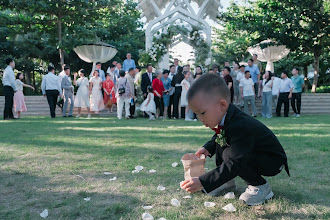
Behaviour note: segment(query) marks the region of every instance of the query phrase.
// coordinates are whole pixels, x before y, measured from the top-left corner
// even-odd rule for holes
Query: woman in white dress
[[[93,76],[90,80],[90,84],[89,89],[91,97],[90,96],[91,110],[95,112],[95,114],[99,114],[99,111],[102,111],[104,108],[103,98],[102,91],[102,80],[99,76],[99,71],[97,70],[95,70],[93,74]]]
[[[149,120],[155,120],[155,118],[153,114],[156,114],[156,104],[154,100],[154,97],[153,90],[152,86],[148,86],[147,89],[148,93],[147,97],[141,105],[140,108],[140,110],[146,112],[149,116]]]
[[[187,93],[190,87],[189,79],[191,75],[191,72],[187,71],[184,71],[183,73],[185,78],[181,81],[182,88],[181,97],[180,102],[181,100],[181,107],[185,107],[185,120],[188,121],[192,121],[192,119],[190,119],[188,114],[189,112],[187,97]]]
[[[79,86],[74,102],[74,107],[77,107],[78,109],[78,115],[75,117],[80,117],[81,115],[81,108],[83,107],[87,107],[88,114],[88,118],[92,117],[91,116],[90,113],[90,109],[89,90],[89,82],[86,76],[85,77],[86,73],[84,69],[80,69],[82,70],[79,70],[79,75],[80,77],[77,81],[76,79],[78,74],[76,72],[74,75],[74,79],[73,83],[75,86]]]

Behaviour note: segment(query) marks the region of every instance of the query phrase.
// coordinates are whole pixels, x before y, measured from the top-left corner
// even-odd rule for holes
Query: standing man
[[[283,71],[281,75],[282,80],[281,81],[279,91],[279,96],[277,105],[276,110],[276,114],[279,118],[281,115],[281,109],[283,102],[284,104],[284,116],[287,117],[288,117],[289,111],[289,99],[293,98],[292,97],[292,93],[294,85],[293,84],[291,80],[291,79],[288,78],[288,73],[285,71]]]
[[[109,69],[108,67],[107,74],[111,75],[110,76],[112,81],[113,81],[114,85],[116,85],[116,82],[119,77],[119,72],[118,74],[115,70],[116,66],[112,64],[110,64]]]
[[[62,80],[61,85],[62,90],[63,88],[64,104],[62,113],[63,117],[66,117],[66,113],[68,104],[70,102],[70,106],[69,113],[68,117],[72,117],[74,104],[73,94],[74,92],[71,80],[70,73],[70,68],[67,64],[64,68],[65,76]],[[69,100],[70,98],[70,101]]]
[[[47,97],[47,99],[50,109],[50,113],[52,118],[55,118],[56,114],[55,113],[57,98],[57,97],[62,95],[61,85],[60,82],[59,77],[54,74],[55,73],[55,69],[53,66],[49,66],[48,69],[48,74],[47,74],[44,76],[43,77],[41,85],[42,92],[44,97]]]
[[[248,62],[248,66],[245,67],[245,71],[249,71],[252,79],[254,83],[255,94],[256,94],[257,96],[259,87],[258,85],[260,81],[260,73],[259,69],[255,64],[254,66],[254,62],[253,59],[249,59]]]
[[[126,58],[128,59],[124,60],[123,65],[123,70],[126,72],[130,71],[128,70],[132,68],[135,69],[136,67],[135,62],[132,58],[131,60],[131,53],[127,53]]]
[[[143,74],[142,73],[141,90],[142,90],[144,99],[148,98],[147,97],[147,87],[152,84],[152,82],[155,77],[153,72],[152,71],[153,68],[151,64],[148,64],[146,68],[147,72]]]
[[[61,84],[63,79],[66,75],[64,68],[68,65],[64,64],[62,66],[62,70],[59,74],[58,76],[60,81]]]
[[[178,58],[176,58],[174,59],[175,73],[179,72],[178,71],[179,66],[180,67]]]
[[[175,87],[172,87],[172,89],[169,93],[170,98],[169,105],[167,109],[167,114],[168,118],[171,118],[172,116],[172,110],[174,103],[174,99]],[[171,65],[170,68],[170,72],[168,78],[172,81],[174,76],[176,75],[176,69],[175,65]]]
[[[15,63],[13,59],[11,58],[7,58],[6,61],[7,66],[4,71],[2,82],[4,87],[5,104],[4,111],[4,116],[3,114],[4,120],[10,120],[15,119],[12,112],[13,104],[14,93],[16,92],[15,75],[13,70],[15,67]]]
[[[102,66],[101,62],[97,62],[96,65],[96,70],[98,70],[99,74],[98,78],[99,76],[102,80],[103,83],[105,80],[106,80],[104,71],[101,69],[101,64]],[[91,79],[93,76],[94,71],[93,70],[89,77]]]
[[[303,77],[299,75],[299,70],[296,66],[292,71],[293,76],[291,78],[292,82],[294,86],[292,93],[291,105],[294,112],[294,116],[296,117],[300,117],[301,103],[301,99],[302,89],[304,86],[304,81]],[[295,105],[297,99],[297,110]]]
[[[138,83],[141,78],[141,67],[137,66],[135,69],[135,74],[134,83],[137,84],[138,84]]]
[[[130,119],[134,119],[135,109],[136,91],[134,82],[135,74],[135,70],[134,68],[130,68],[128,72],[128,74],[126,74],[126,79],[127,77],[128,82],[127,82],[130,88],[131,93],[130,108]]]
[[[253,54],[253,60],[254,66],[255,64],[258,68],[260,73],[262,72],[262,67],[261,63],[258,59],[258,55],[257,54]]]
[[[239,83],[241,97],[244,102],[244,112],[247,114],[249,114],[248,103],[250,102],[252,110],[252,115],[253,117],[257,117],[257,112],[255,102],[255,96],[254,85],[253,81],[250,77],[250,73],[249,71],[245,71],[245,76],[240,81],[240,85]]]

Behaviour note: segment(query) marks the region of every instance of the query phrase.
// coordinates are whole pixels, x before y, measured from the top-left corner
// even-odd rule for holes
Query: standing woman
[[[77,107],[78,109],[78,115],[75,117],[80,117],[81,115],[81,109],[82,107],[86,107],[88,112],[88,116],[86,117],[90,118],[91,117],[90,110],[89,90],[89,82],[86,76],[86,73],[84,69],[80,69],[79,72],[80,79],[76,80],[78,74],[76,72],[74,75],[74,79],[73,83],[75,86],[79,86],[74,102],[74,107]]]
[[[115,93],[115,88],[114,83],[111,79],[110,73],[106,75],[106,79],[103,83],[104,97],[104,104],[106,105],[111,98],[112,105],[113,104],[116,102]],[[113,112],[112,107],[113,105],[111,107],[111,112]],[[110,108],[108,111],[109,114],[110,110]]]
[[[165,89],[161,80],[162,76],[162,72],[160,70],[156,70],[155,74],[156,78],[152,81],[152,85],[154,93],[154,100],[156,104],[156,110],[157,112],[159,108],[159,114],[156,114],[156,118],[158,118],[158,115],[162,120],[163,116],[164,108],[163,93],[165,90]]]
[[[240,91],[239,88],[239,81],[237,80],[237,76],[240,71],[239,66],[240,65],[236,62],[235,61],[233,68],[233,69],[230,74],[230,77],[231,75],[233,81],[234,97],[234,104],[237,105],[239,104]]]
[[[189,79],[191,75],[192,74],[188,71],[184,71],[183,74],[185,78],[183,79],[181,83],[182,87],[181,100],[180,98],[181,103],[181,107],[185,107],[185,120],[188,121],[192,121],[192,120],[189,116],[189,110],[187,98],[187,93],[190,87]]]
[[[164,86],[165,91],[164,91],[163,95],[164,107],[164,118],[166,118],[170,101],[170,94],[168,94],[172,91],[173,87],[171,85],[171,80],[168,76],[170,71],[168,70],[164,70],[163,73],[163,78],[161,79]]]
[[[273,81],[272,76],[274,75],[270,72],[272,71],[266,71],[264,75],[263,74],[263,79],[262,83],[263,87],[262,106],[262,117],[269,118],[273,117],[272,116],[272,93]]]
[[[32,89],[35,90],[34,87],[31,86],[23,83],[22,81],[24,77],[23,73],[17,73],[15,82],[17,91],[14,94],[14,110],[16,113],[15,118],[20,118],[21,116],[20,117],[21,112],[23,112],[27,111],[23,91],[23,87],[27,87]]]
[[[197,66],[196,69],[196,71],[194,75],[195,80],[197,76],[201,76],[203,74],[202,69],[202,67],[201,66]]]
[[[97,70],[95,70],[93,74],[93,76],[90,80],[90,84],[89,89],[91,97],[90,96],[91,110],[94,111],[96,115],[97,114],[104,109],[103,97],[102,92],[102,80],[99,76],[99,71]]]
[[[181,83],[184,78],[184,75],[182,74],[183,68],[180,66],[179,65],[177,73],[173,78],[171,83],[172,87],[175,87],[174,97],[173,108],[173,119],[175,119],[179,118],[179,104],[182,90],[182,86]],[[184,117],[184,115],[181,115],[181,117]]]
[[[222,72],[223,72],[223,77],[226,82],[226,84],[227,84],[231,94],[231,104],[233,101],[234,92],[233,85],[233,80],[231,76],[230,75],[231,70],[230,67],[226,66],[225,66]]]

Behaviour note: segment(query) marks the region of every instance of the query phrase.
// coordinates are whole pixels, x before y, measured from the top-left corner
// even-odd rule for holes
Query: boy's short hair
[[[189,102],[194,96],[200,92],[203,92],[210,95],[215,95],[220,97],[224,99],[229,103],[230,103],[231,95],[227,85],[224,79],[218,75],[212,74],[204,74],[192,84],[188,91],[187,98]]]
[[[251,72],[247,70],[246,72],[245,70],[245,74],[249,73]]]
[[[96,65],[101,64],[101,62],[96,62]]]
[[[170,65],[170,69],[173,67],[175,67],[175,65]]]
[[[286,71],[282,71],[282,73],[286,75],[287,76],[288,76],[288,72]]]
[[[129,68],[129,72],[135,69],[133,68]]]
[[[164,71],[163,69],[163,74],[169,74],[171,72],[169,70],[165,69]]]
[[[65,70],[63,71],[70,69],[69,65],[65,65],[63,69]]]
[[[124,70],[120,70],[119,73],[120,76],[123,77],[126,75],[125,71]]]
[[[52,66],[48,66],[48,72],[50,72],[56,69]]]
[[[251,61],[253,64],[254,60],[252,58],[248,60]]]
[[[12,59],[14,58],[9,58],[11,57],[7,58],[6,59],[5,61],[6,65],[8,65],[15,60]]]
[[[245,65],[240,65],[239,68],[240,68],[244,67],[245,69]]]
[[[299,68],[297,67],[292,68],[296,70],[299,72]]]
[[[111,63],[109,66],[109,68],[115,68],[116,66],[115,65]]]

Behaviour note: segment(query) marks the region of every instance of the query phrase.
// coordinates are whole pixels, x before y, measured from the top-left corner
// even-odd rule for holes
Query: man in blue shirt
[[[292,71],[293,76],[291,78],[292,82],[294,86],[292,94],[291,105],[294,112],[294,116],[296,117],[300,117],[301,101],[302,88],[304,87],[304,81],[303,77],[299,75],[299,70],[296,66]],[[296,107],[296,100],[297,102],[297,110]]]
[[[96,65],[96,70],[100,71],[99,72],[99,76],[102,80],[103,83],[106,79],[104,71],[101,69],[101,62],[97,62]],[[89,78],[93,77],[93,75],[94,71],[92,71],[89,77]]]
[[[248,66],[245,67],[245,71],[249,71],[251,75],[251,77],[254,83],[255,94],[257,95],[258,93],[258,84],[260,80],[260,72],[258,66],[254,65],[254,63],[253,59],[249,59],[248,62]]]
[[[131,60],[131,54],[129,53],[128,52],[126,56],[127,58],[128,59],[124,60],[123,65],[123,70],[126,72],[128,72],[130,68],[131,68],[135,69],[136,67],[135,62],[132,58]]]

